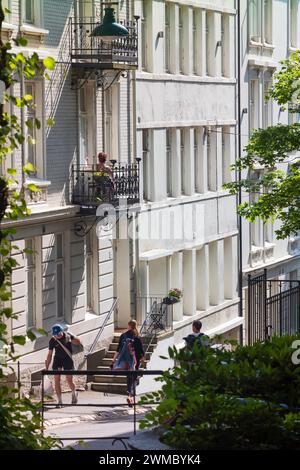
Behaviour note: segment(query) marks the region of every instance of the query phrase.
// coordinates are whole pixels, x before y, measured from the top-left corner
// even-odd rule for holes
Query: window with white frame
[[[229,39],[230,30],[229,23],[229,18],[230,18],[228,14],[222,14],[221,19],[221,76],[226,77],[230,76],[229,67],[229,60],[231,51],[229,50],[230,46]]]
[[[300,113],[298,112],[294,112],[297,108],[297,110],[299,109],[299,105],[296,105],[290,102],[288,105],[288,123],[289,125],[297,123],[300,123]]]
[[[271,85],[271,80],[265,80],[264,83],[264,92],[263,101],[264,99],[263,106],[263,127],[266,128],[272,125],[272,100],[270,99],[266,99],[268,91]]]
[[[145,200],[149,200],[150,198],[150,133],[148,129],[143,129],[142,132],[142,153],[143,175],[143,196]]]
[[[179,7],[179,22],[178,26],[179,30],[179,73],[183,74],[184,72],[184,37],[183,18],[183,8],[181,7]]]
[[[263,29],[264,35],[264,42],[268,44],[272,44],[272,31],[273,23],[272,18],[273,14],[273,10],[272,6],[273,0],[263,0],[263,9],[264,7],[263,13],[264,21],[263,25],[264,25]]]
[[[146,71],[147,69],[147,0],[142,0],[141,5],[141,64],[142,70]]]
[[[184,133],[184,129],[180,129],[180,151],[181,171],[181,193],[184,194],[185,184],[184,186],[185,174],[185,150]]]
[[[13,167],[13,156],[11,155],[7,155],[1,159],[0,162],[0,176],[8,174],[7,173],[7,169]],[[3,115],[7,115],[8,119],[11,114],[11,103],[5,100],[3,103]],[[7,90],[5,94],[9,94]]]
[[[27,323],[27,328],[30,328],[36,325],[36,265],[35,246],[34,239],[27,239],[25,242],[26,254],[26,270],[27,292],[27,303],[26,301],[27,313],[26,317]]]
[[[295,48],[295,50],[298,46],[298,31],[299,27],[298,20],[299,0],[289,0],[289,16],[288,20],[289,30],[289,44],[290,48]]]
[[[172,196],[172,156],[171,135],[171,130],[167,128],[166,133],[166,182],[167,196],[170,197]]]
[[[79,154],[80,164],[92,164],[95,153],[95,132],[94,134],[95,124],[94,106],[95,94],[94,84],[92,81],[86,83],[79,91],[79,141],[80,139]],[[105,113],[107,121],[106,123],[106,129],[105,140],[109,143],[111,141],[110,137],[110,127],[109,129],[111,111],[107,104],[108,99],[105,93]]]
[[[42,24],[42,11],[43,3],[39,0],[24,0],[22,1],[23,7],[23,21],[24,23],[33,25],[37,26],[41,26]]]
[[[63,234],[55,234],[55,241],[56,257],[55,261],[56,265],[56,315],[58,319],[64,317],[64,294],[65,296],[64,287],[64,251],[63,242],[64,244]]]
[[[250,81],[249,88],[250,86],[249,95],[249,103],[250,107],[249,120],[249,128],[250,134],[255,128],[256,130],[259,126],[259,83],[258,79],[251,79]]]
[[[269,44],[272,44],[273,24],[273,0],[249,0],[249,10],[248,8],[249,16],[249,37],[250,41]]]
[[[43,177],[44,169],[43,154],[44,156],[44,128],[43,117],[44,113],[43,109],[44,105],[43,100],[43,83],[40,79],[36,81],[25,81],[25,94],[32,96],[32,100],[26,110],[26,154],[27,162],[31,163],[36,169],[34,173],[36,176]]]
[[[256,246],[261,246],[262,244],[262,226],[263,222],[261,218],[257,217],[254,222],[250,223],[250,233],[251,245]],[[259,200],[260,194],[257,192],[253,192],[249,194],[250,205],[254,204],[255,203]],[[260,177],[260,173],[257,171],[252,174],[252,179],[257,181]]]
[[[170,72],[170,3],[166,2],[165,7],[165,72],[168,73]]]
[[[250,41],[259,42],[261,42],[261,36],[262,38],[261,29],[261,0],[249,0],[248,6],[249,22],[249,35]]]

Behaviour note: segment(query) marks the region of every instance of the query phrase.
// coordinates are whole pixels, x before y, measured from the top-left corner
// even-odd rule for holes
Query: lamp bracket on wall
[[[84,70],[76,71],[73,75],[71,81],[71,90],[79,90],[90,80],[94,80],[96,83],[97,89],[108,90],[112,85],[118,81],[120,77],[127,78],[128,74],[128,71],[120,70],[96,70],[89,71],[91,70],[82,71]]]

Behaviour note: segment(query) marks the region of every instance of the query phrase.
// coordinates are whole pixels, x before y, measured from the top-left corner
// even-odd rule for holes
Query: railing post
[[[21,394],[21,385],[20,368],[20,361],[18,361],[17,364],[17,375],[18,391],[18,397],[20,400]]]
[[[252,301],[251,297],[252,295],[251,276],[252,275],[248,274],[248,316],[247,320],[248,324],[248,342],[250,346],[252,343],[252,336],[253,322],[256,319],[252,318]]]
[[[42,436],[44,436],[44,374],[42,371],[42,383],[41,400],[41,422],[42,432]]]

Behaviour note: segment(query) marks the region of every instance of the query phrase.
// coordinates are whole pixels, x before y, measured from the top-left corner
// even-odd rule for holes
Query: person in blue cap
[[[72,344],[77,345],[81,344],[79,339],[72,335],[64,332],[62,327],[59,323],[52,326],[52,337],[49,342],[49,349],[45,364],[46,370],[48,370],[52,360],[53,350],[55,350],[53,365],[53,370],[74,370],[74,364],[72,356]],[[60,375],[55,375],[55,389],[58,399],[58,407],[62,406],[61,377]],[[76,404],[78,400],[75,384],[74,384],[72,375],[67,375],[66,378],[68,384],[72,392],[72,404]]]

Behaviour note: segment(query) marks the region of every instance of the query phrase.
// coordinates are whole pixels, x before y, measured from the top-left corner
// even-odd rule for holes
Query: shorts
[[[74,363],[72,359],[70,358],[63,359],[55,358],[54,358],[53,365],[52,369],[55,370],[61,369],[66,370],[74,370]]]

